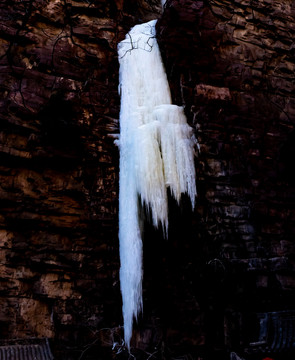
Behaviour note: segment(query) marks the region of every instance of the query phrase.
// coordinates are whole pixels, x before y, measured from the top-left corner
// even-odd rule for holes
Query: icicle
[[[175,198],[179,203],[182,193],[188,193],[194,208],[196,193],[194,158],[194,148],[196,141],[191,128],[187,125],[185,116],[182,108],[171,104],[171,95],[165,71],[161,59],[160,52],[155,37],[155,29],[156,19],[145,24],[138,25],[132,28],[125,40],[119,44],[118,49],[120,68],[120,87],[121,100],[120,123],[120,180],[119,203],[119,233],[121,266],[120,271],[120,279],[123,304],[124,332],[125,343],[129,349],[132,332],[133,318],[137,317],[142,308],[142,246],[138,202],[138,197],[150,212],[154,227],[162,226],[167,234],[168,221],[167,186]]]

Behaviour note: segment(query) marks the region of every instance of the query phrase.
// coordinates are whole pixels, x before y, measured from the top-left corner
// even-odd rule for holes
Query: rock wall
[[[1,1],[0,9],[0,184],[0,339],[42,337],[53,339],[52,346],[57,359],[78,359],[85,346],[98,338],[100,329],[117,327],[122,324],[120,288],[118,280],[119,265],[117,231],[118,179],[118,151],[113,142],[113,134],[118,132],[118,118],[119,110],[117,45],[132,25],[155,17],[159,10],[158,2],[124,0],[108,1],[60,0],[22,1]]]
[[[169,238],[168,242],[145,221],[144,242],[144,314],[136,327],[132,345],[137,358],[196,358],[222,358],[227,351],[244,348],[256,336],[252,318],[256,312],[294,309],[294,248],[295,188],[292,162],[295,155],[294,28],[295,7],[292,1],[220,0],[216,1],[168,0],[158,26],[158,36],[175,104],[184,105],[190,124],[195,128],[200,147],[196,161],[198,194],[196,209],[192,213],[188,199],[184,197],[180,209],[171,199]],[[6,1],[0,3],[0,179],[0,339],[50,337],[56,359],[124,358],[121,343],[121,306],[117,230],[118,180],[118,152],[113,142],[118,126],[119,111],[117,45],[132,25],[159,16],[159,1],[113,0],[109,1],[53,0]]]
[[[295,181],[293,172],[295,109],[295,79],[294,34],[295,5],[293,1],[257,1],[253,0],[213,1],[167,0],[164,14],[158,24],[158,35],[169,80],[175,102],[184,106],[191,125],[195,127],[200,147],[197,161],[198,193],[197,207],[193,221],[195,234],[190,235],[191,242],[198,241],[201,255],[187,250],[185,258],[195,274],[190,299],[194,297],[204,315],[200,322],[196,316],[189,321],[203,325],[204,343],[211,347],[245,347],[255,335],[256,327],[247,322],[255,312],[294,309],[294,272],[295,268],[294,257]],[[189,320],[192,308],[188,306],[187,315]],[[183,238],[178,240],[183,248]]]

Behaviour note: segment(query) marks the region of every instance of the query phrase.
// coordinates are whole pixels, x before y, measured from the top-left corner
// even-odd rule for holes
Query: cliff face
[[[252,312],[294,309],[294,249],[295,187],[292,160],[294,156],[295,96],[294,76],[295,64],[294,56],[295,10],[294,1],[249,1],[245,0],[225,1],[210,1],[168,0],[164,14],[158,24],[158,35],[175,103],[183,104],[190,122],[197,132],[200,148],[197,164],[198,192],[197,208],[193,219],[197,222],[194,237],[195,241],[200,241],[199,249],[203,255],[187,253],[187,259],[199,275],[194,278],[195,288],[190,291],[205,312],[204,333],[207,344],[239,346],[253,335],[254,327],[245,330],[246,319]],[[201,257],[197,266],[197,257]]]
[[[113,142],[114,138],[108,134],[118,133],[118,116],[119,110],[117,45],[132,25],[154,17],[159,10],[158,2],[112,1],[2,1],[0,5],[0,111],[1,121],[0,144],[0,258],[1,295],[0,300],[0,338],[48,337],[55,340],[57,358],[78,358],[84,346],[97,339],[97,330],[107,327],[112,328],[121,325],[121,301],[118,277],[119,265],[117,231],[118,151]]]
[[[179,104],[183,104],[191,123],[196,129],[200,145],[199,157],[197,161],[199,181],[199,202],[198,213],[204,221],[208,237],[217,244],[215,255],[222,253],[230,258],[238,251],[242,251],[245,257],[273,257],[286,255],[292,248],[294,209],[294,179],[291,160],[294,154],[293,146],[295,113],[294,80],[295,63],[294,58],[295,7],[293,1],[237,1],[223,1],[168,1],[166,10],[158,25],[159,38],[174,99]]]
[[[198,189],[197,207],[192,215],[188,201],[184,197],[181,211],[171,200],[169,242],[165,240],[146,223],[144,247],[144,314],[135,333],[134,346],[151,352],[159,343],[157,356],[172,356],[175,346],[181,355],[206,343],[212,349],[246,344],[250,337],[251,327],[245,332],[246,317],[255,312],[294,309],[294,249],[295,189],[292,162],[295,155],[294,34],[295,7],[292,1],[245,0],[217,1],[168,0],[158,26],[158,35],[175,103],[184,105],[188,119],[198,135],[200,151],[196,161]],[[0,292],[0,338],[48,337],[54,340],[56,359],[77,359],[87,344],[107,345],[106,353],[100,348],[99,357],[110,357],[111,343],[120,339],[121,307],[117,230],[118,174],[118,154],[112,134],[118,133],[118,115],[119,111],[117,45],[132,25],[159,16],[158,1],[77,1],[2,1],[0,5],[0,153]]]
[[[200,145],[199,157],[197,161],[199,181],[199,200],[198,213],[206,228],[207,236],[214,245],[216,256],[223,254],[224,258],[245,257],[280,257],[288,254],[293,247],[294,193],[294,179],[291,160],[294,155],[293,145],[295,114],[294,76],[295,64],[294,57],[295,7],[293,1],[250,1],[238,0],[233,2],[197,1],[168,1],[166,10],[158,25],[159,39],[161,45],[174,98],[177,103],[184,105],[191,123],[196,129]]]

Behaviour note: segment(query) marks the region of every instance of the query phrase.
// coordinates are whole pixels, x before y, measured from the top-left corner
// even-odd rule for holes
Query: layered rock
[[[56,357],[66,359],[78,358],[86,345],[97,339],[97,331],[104,327],[112,328],[121,325],[121,301],[118,277],[119,266],[117,233],[118,177],[118,150],[113,143],[114,135],[118,132],[119,96],[117,91],[118,79],[117,42],[123,39],[130,27],[136,23],[151,19],[159,10],[159,2],[109,1],[56,1],[52,0],[30,1],[2,1],[0,7],[0,111],[1,121],[0,144],[0,196],[1,200],[0,219],[0,277],[1,281],[0,312],[0,338],[14,338],[47,337],[55,340],[53,344]]]
[[[158,36],[175,104],[184,105],[190,124],[195,128],[200,147],[197,160],[198,194],[196,210],[192,214],[188,200],[183,198],[181,210],[170,200],[169,238],[168,242],[146,222],[144,240],[144,316],[139,321],[132,344],[142,351],[138,356],[175,357],[190,353],[199,355],[246,346],[254,332],[250,319],[255,312],[294,309],[294,237],[295,198],[293,169],[295,106],[294,83],[294,6],[292,1],[221,0],[215,1],[168,0],[158,26]],[[0,111],[1,121],[0,144],[0,281],[0,338],[50,337],[56,358],[67,359],[90,358],[91,343],[99,345],[95,357],[105,358],[119,356],[122,346],[111,348],[113,344],[121,345],[121,301],[118,277],[119,265],[117,231],[118,152],[112,141],[118,129],[119,97],[117,91],[118,78],[117,45],[132,25],[158,16],[160,11],[158,1],[113,0],[107,1],[3,1],[0,6]]]
[[[195,241],[201,241],[202,256],[198,265],[196,260],[200,255],[187,253],[188,263],[203,276],[191,292],[205,312],[204,329],[206,343],[221,347],[226,342],[232,346],[238,346],[253,335],[253,329],[240,329],[246,324],[241,319],[251,312],[279,310],[293,308],[295,284],[294,279],[294,246],[295,190],[292,160],[294,155],[295,95],[294,88],[294,28],[295,9],[293,1],[210,1],[168,0],[164,14],[158,24],[158,35],[174,99],[178,104],[183,105],[191,124],[195,127],[200,146],[197,162],[198,184],[197,221]],[[224,317],[231,317],[232,328],[223,330]]]

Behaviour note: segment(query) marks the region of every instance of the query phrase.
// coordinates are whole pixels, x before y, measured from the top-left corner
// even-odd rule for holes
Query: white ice
[[[134,26],[118,47],[118,51],[120,66],[120,80],[119,89],[121,96],[120,125],[120,138],[119,143],[120,151],[119,228],[120,256],[121,265],[120,272],[120,280],[123,304],[124,332],[125,344],[129,349],[132,333],[133,319],[137,317],[142,309],[142,247],[141,230],[139,214],[139,200],[148,209],[155,227],[161,226],[166,234],[168,227],[168,215],[167,186],[173,195],[179,203],[182,193],[188,193],[194,208],[196,193],[194,158],[194,149],[196,142],[192,129],[188,126],[182,107],[172,105],[170,91],[157,42],[155,38],[155,29],[156,19],[147,23]]]

